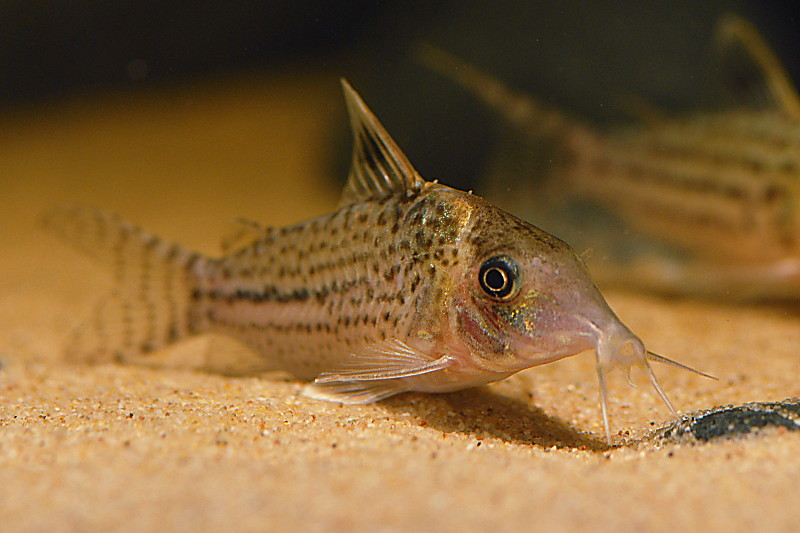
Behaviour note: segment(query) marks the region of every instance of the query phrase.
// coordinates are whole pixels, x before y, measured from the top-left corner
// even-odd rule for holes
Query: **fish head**
[[[674,412],[648,364],[648,359],[684,366],[646,350],[641,340],[620,322],[590,278],[587,267],[565,242],[491,205],[476,196],[423,180],[390,136],[350,86],[343,82],[354,134],[353,165],[340,205],[375,202],[385,206],[393,203],[398,222],[392,228],[392,234],[403,228],[398,247],[409,252],[406,263],[398,265],[404,275],[395,277],[402,305],[413,306],[408,342],[395,343],[392,355],[407,367],[399,374],[395,364],[391,365],[390,376],[408,378],[428,375],[428,383],[438,380],[437,390],[454,390],[464,385],[463,375],[472,373],[471,384],[499,379],[517,371],[567,357],[594,347],[596,353],[604,426],[609,444],[611,440],[607,413],[606,372],[612,368],[639,365],[670,409]],[[385,371],[368,373],[367,380],[389,380]],[[422,364],[408,366],[409,359],[418,362],[418,353],[425,353]],[[414,303],[405,303],[406,280]],[[455,380],[444,388],[441,380]],[[450,369],[449,379],[439,371]],[[462,368],[454,373],[452,364]],[[430,353],[439,356],[431,362]]]
[[[470,249],[469,260],[461,276],[461,287],[454,303],[456,327],[463,341],[470,347],[477,365],[500,371],[514,371],[550,362],[595,348],[599,364],[605,370],[645,363],[647,353],[641,340],[620,321],[593,282],[583,261],[566,243],[530,224],[486,204],[473,219],[466,241]]]
[[[600,402],[607,443],[611,444],[606,381],[606,373],[617,368],[628,370],[634,366],[641,367],[655,390],[673,414],[678,416],[658,382],[647,360],[659,361],[706,376],[713,377],[647,350],[643,342],[617,317],[593,282],[588,270],[580,258],[566,243],[530,224],[487,204],[472,216],[468,236],[463,239],[470,247],[470,261],[463,273],[461,288],[454,303],[456,328],[462,341],[471,348],[472,360],[476,366],[489,371],[507,374],[567,357],[594,348],[600,389]]]

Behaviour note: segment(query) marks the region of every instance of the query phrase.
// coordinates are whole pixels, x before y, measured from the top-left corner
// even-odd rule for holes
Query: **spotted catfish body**
[[[58,207],[45,217],[46,226],[115,272],[115,292],[101,304],[94,319],[79,334],[73,353],[83,359],[129,361],[183,337],[206,332],[222,333],[243,341],[263,357],[265,365],[315,382],[304,391],[310,396],[349,403],[374,401],[404,391],[450,391],[501,379],[522,369],[554,361],[592,348],[596,349],[604,420],[608,435],[604,373],[615,367],[641,366],[667,403],[647,360],[670,361],[645,350],[643,342],[618,320],[590,279],[584,264],[565,243],[537,228],[498,209],[477,196],[422,179],[358,95],[345,82],[344,87],[354,133],[353,165],[340,207],[330,215],[285,228],[264,228],[248,223],[252,238],[221,258],[206,257],[161,240],[107,213],[86,208]]]
[[[521,216],[555,229],[576,247],[599,250],[591,269],[606,281],[642,284],[671,292],[704,292],[759,296],[800,297],[800,98],[776,57],[749,23],[730,14],[721,20],[716,37],[720,50],[729,60],[733,79],[752,78],[747,88],[752,104],[716,112],[674,117],[650,110],[643,124],[604,132],[503,86],[501,82],[436,50],[425,55],[428,64],[466,85],[499,112],[528,142],[542,149],[518,152],[542,157],[545,163],[528,165],[539,175],[525,179],[507,172],[487,188],[487,196]],[[578,216],[564,216],[552,206],[566,198],[570,208],[582,211]],[[601,257],[618,257],[618,263],[603,265]],[[602,217],[596,216],[598,205],[605,209]]]

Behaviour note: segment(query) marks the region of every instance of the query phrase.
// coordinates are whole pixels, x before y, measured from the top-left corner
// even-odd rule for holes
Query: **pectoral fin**
[[[346,381],[344,382],[320,383],[311,383],[303,388],[302,395],[313,399],[353,405],[373,403],[385,398],[407,391],[398,381],[374,381],[354,382]]]
[[[449,355],[436,358],[415,350],[400,340],[390,339],[367,346],[363,351],[352,355],[342,367],[321,374],[314,383],[304,390],[304,395],[315,398],[346,403],[370,403],[410,389],[401,379],[443,370],[452,365],[454,361]]]
[[[322,373],[314,382],[319,383],[327,383],[345,381],[366,381],[403,378],[415,376],[444,369],[453,364],[453,359],[448,356],[434,358],[424,353],[416,351],[403,342],[396,339],[391,339],[368,345],[362,352],[353,354],[344,366],[331,372]]]

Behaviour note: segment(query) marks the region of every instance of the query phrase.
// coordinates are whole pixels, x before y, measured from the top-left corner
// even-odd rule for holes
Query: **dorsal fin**
[[[800,118],[800,96],[780,61],[755,27],[748,20],[733,14],[726,14],[720,20],[716,29],[715,42],[733,90],[745,95],[752,100],[759,100],[779,109],[789,117]]]
[[[361,201],[386,197],[395,194],[404,194],[410,196],[417,193],[425,182],[413,167],[405,155],[360,97],[346,80],[341,80],[353,132],[353,149],[352,164],[348,180],[342,195],[340,207]]]

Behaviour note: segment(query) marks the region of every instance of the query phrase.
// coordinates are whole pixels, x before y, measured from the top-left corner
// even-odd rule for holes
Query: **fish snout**
[[[617,368],[628,369],[634,366],[643,366],[647,358],[647,351],[643,341],[618,320],[614,321],[602,328],[596,326],[596,344],[595,348],[599,365],[606,372]]]

